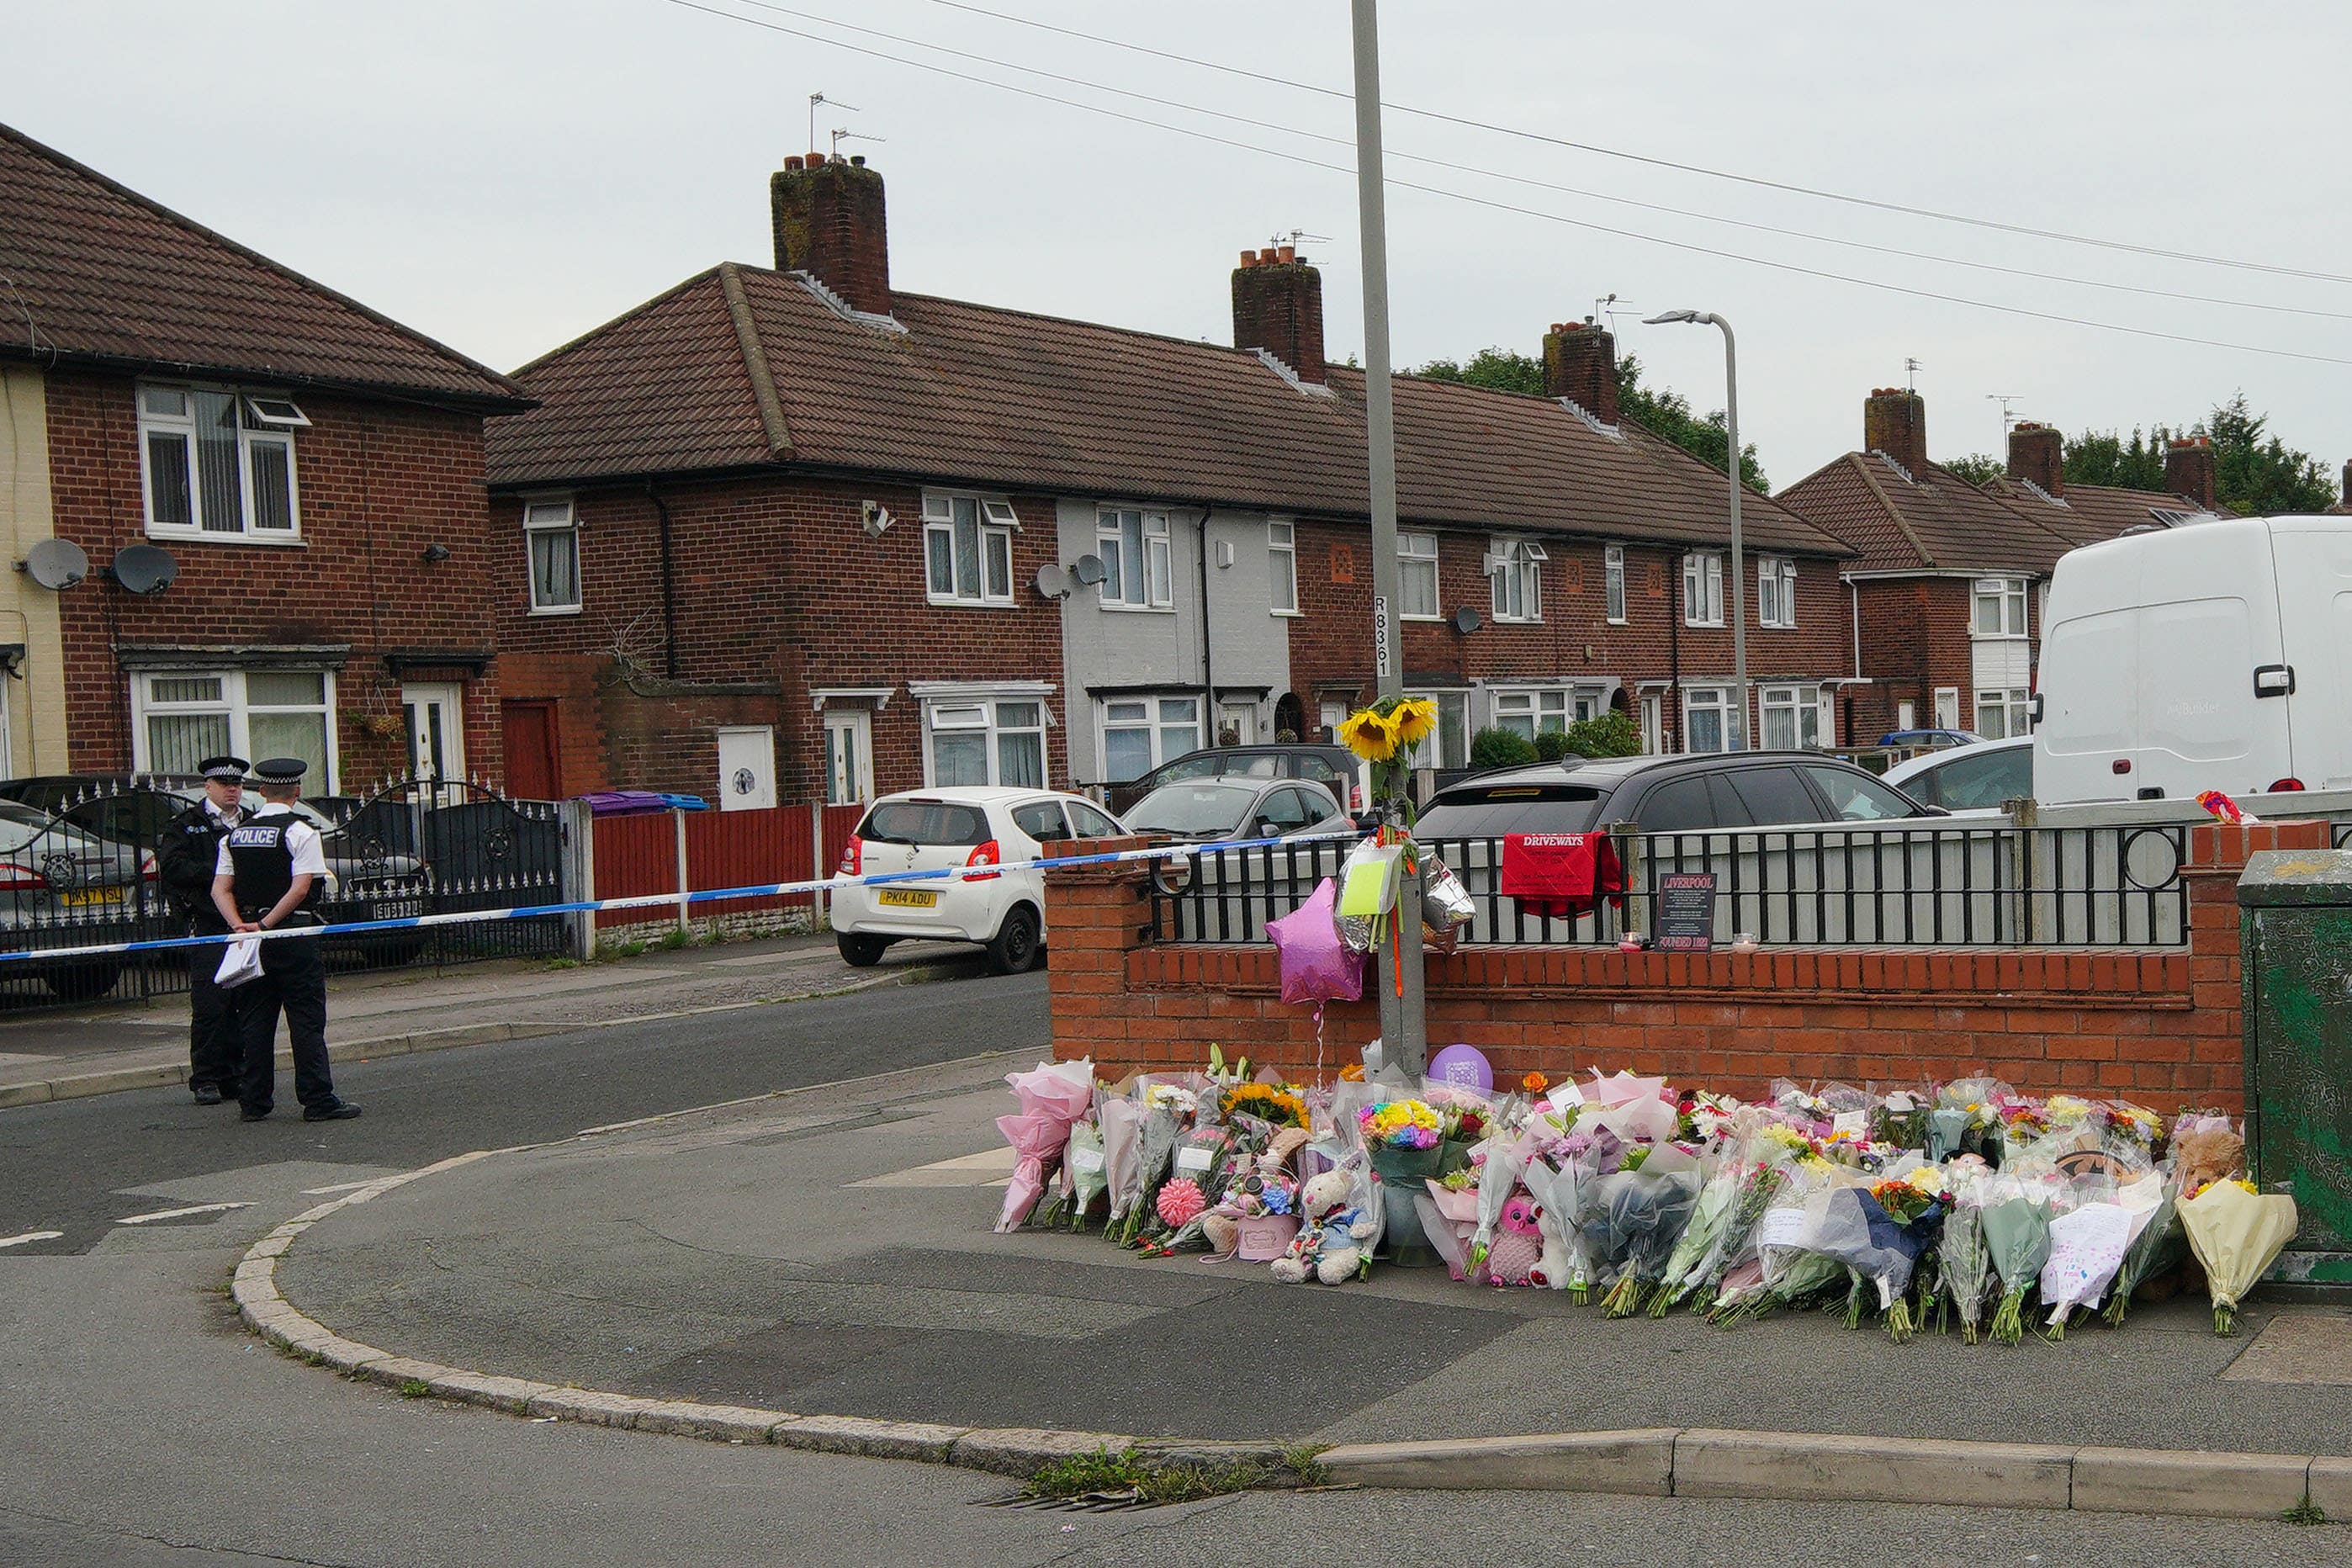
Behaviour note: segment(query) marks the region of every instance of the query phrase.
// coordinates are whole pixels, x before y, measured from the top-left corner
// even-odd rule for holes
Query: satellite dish
[[[1059,565],[1049,563],[1040,567],[1035,579],[1036,591],[1043,596],[1051,599],[1060,599],[1072,592],[1074,585],[1070,577]]]
[[[176,561],[167,550],[150,544],[133,544],[116,551],[110,563],[109,573],[126,591],[142,596],[161,593],[175,580],[178,569]]]
[[[53,590],[62,590],[79,584],[88,576],[89,566],[88,556],[81,547],[68,540],[53,538],[37,542],[28,551],[19,567],[40,586]]]
[[[1484,624],[1482,615],[1474,607],[1465,605],[1457,610],[1452,618],[1453,624],[1457,632],[1465,636],[1479,629]]]
[[[1077,582],[1086,585],[1096,585],[1106,580],[1108,573],[1102,560],[1093,553],[1080,556],[1071,569]]]

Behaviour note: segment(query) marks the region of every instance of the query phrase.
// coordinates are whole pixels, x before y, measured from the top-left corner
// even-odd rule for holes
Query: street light
[[[1666,312],[1645,320],[1644,324],[1682,323],[1716,326],[1721,330],[1725,344],[1728,455],[1731,607],[1734,635],[1735,680],[1741,750],[1754,749],[1750,716],[1744,603],[1744,554],[1740,509],[1743,489],[1737,406],[1736,345],[1731,323],[1718,314],[1685,310]]]

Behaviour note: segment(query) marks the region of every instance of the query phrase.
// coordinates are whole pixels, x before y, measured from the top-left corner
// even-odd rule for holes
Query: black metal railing
[[[2174,824],[2090,827],[1956,826],[1820,828],[1608,836],[1622,870],[1622,892],[1569,910],[1533,908],[1501,892],[1501,837],[1422,841],[1459,879],[1475,910],[1458,940],[1472,944],[1614,944],[1628,931],[1654,932],[1660,879],[1680,872],[1714,876],[1713,941],[1719,946],[1748,936],[1761,943],[1844,946],[2181,946],[2188,938],[2188,889],[2182,876],[2189,828]],[[1263,942],[1266,921],[1292,911],[1346,861],[1346,843],[1312,843],[1200,852],[1159,864],[1152,876],[1152,937],[1162,942]]]
[[[558,902],[565,899],[562,825],[559,803],[510,800],[469,784],[403,780],[364,798],[346,797],[310,802],[330,825],[322,836],[331,883],[320,911],[329,922],[393,919]],[[34,952],[166,939],[188,933],[188,920],[163,893],[153,853],[162,827],[198,797],[202,786],[140,781],[99,782],[33,810],[18,805],[0,814],[0,951]],[[542,917],[326,938],[326,956],[333,969],[462,962],[493,957],[556,955],[566,950],[562,917]],[[0,966],[0,1006],[165,995],[186,991],[189,962],[185,949],[14,962]]]

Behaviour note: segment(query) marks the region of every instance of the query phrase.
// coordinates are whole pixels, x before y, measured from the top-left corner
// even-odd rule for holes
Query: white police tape
[[[50,963],[66,959],[216,946],[246,939],[272,940],[388,932],[459,924],[613,910],[657,908],[746,899],[828,892],[848,888],[921,881],[970,881],[992,879],[1005,873],[1180,858],[1252,848],[1354,841],[1367,836],[1353,828],[1344,831],[1189,844],[1047,858],[980,867],[965,866],[856,875],[696,891],[662,893],[249,931],[0,952],[0,967],[12,963]]]

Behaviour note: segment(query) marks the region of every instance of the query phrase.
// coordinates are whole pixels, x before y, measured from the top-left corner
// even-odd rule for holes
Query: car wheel
[[[95,1000],[110,993],[120,979],[124,967],[120,959],[101,958],[60,965],[41,971],[40,979],[52,994],[62,1001],[81,1002]]]
[[[837,933],[837,946],[843,960],[853,967],[869,967],[877,964],[890,943],[887,939],[868,934]]]
[[[1032,905],[1017,904],[1008,911],[995,937],[987,946],[989,960],[997,973],[1006,974],[1024,973],[1036,966],[1041,951],[1041,934],[1039,916]]]

